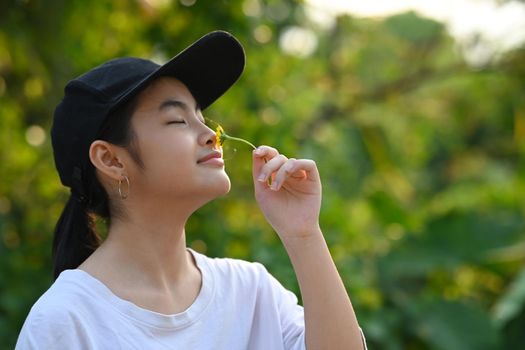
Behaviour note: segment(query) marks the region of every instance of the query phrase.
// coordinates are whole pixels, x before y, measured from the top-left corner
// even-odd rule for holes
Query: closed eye
[[[166,123],[167,125],[172,124],[183,124],[187,123],[183,120],[171,120],[173,121],[169,121]]]

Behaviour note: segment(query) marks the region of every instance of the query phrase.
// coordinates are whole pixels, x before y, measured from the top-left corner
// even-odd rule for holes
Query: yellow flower
[[[223,129],[222,126],[218,125],[217,124],[217,128],[215,130],[215,136],[217,140],[217,143],[221,148],[222,146],[226,140],[226,134]]]
[[[221,125],[217,124],[216,131],[216,143],[221,147],[222,147],[225,141],[228,140],[240,141],[250,146],[254,149],[256,149],[256,148],[253,144],[248,141],[241,138],[234,137],[227,135]]]

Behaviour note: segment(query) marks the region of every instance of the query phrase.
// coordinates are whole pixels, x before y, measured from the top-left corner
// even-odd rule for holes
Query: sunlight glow
[[[493,0],[453,0],[431,1],[409,0],[371,0],[366,2],[355,0],[305,0],[309,7],[308,12],[311,19],[323,26],[328,27],[333,24],[335,16],[346,13],[358,17],[383,17],[408,11],[414,11],[422,15],[445,23],[449,31],[464,49],[467,60],[475,60],[487,56],[495,56],[500,53],[516,47],[525,42],[525,6],[517,1],[511,1],[499,4]],[[476,45],[471,44],[476,39]]]

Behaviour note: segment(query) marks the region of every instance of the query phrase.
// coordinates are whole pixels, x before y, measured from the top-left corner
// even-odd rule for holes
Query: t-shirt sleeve
[[[284,348],[288,350],[302,350],[306,349],[304,313],[303,306],[299,305],[297,296],[292,292],[283,287],[281,283],[266,270],[263,265],[263,268],[268,278],[268,285],[271,289],[277,305],[282,328],[282,333]],[[363,344],[363,349],[367,350],[366,340],[360,327],[360,332]]]
[[[284,349],[291,350],[301,350],[306,349],[305,342],[304,308],[298,304],[298,297],[292,292],[283,287],[281,283],[269,273],[263,265],[257,264],[261,267],[264,282],[263,286],[268,289],[267,293],[271,294],[280,322],[282,334],[282,340]]]

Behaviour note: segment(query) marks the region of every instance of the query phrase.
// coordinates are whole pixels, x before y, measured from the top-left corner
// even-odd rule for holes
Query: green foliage
[[[301,1],[197,0],[193,6],[184,6],[175,1],[0,1],[0,117],[0,348],[12,348],[29,308],[51,283],[50,251],[53,227],[68,196],[54,169],[49,133],[52,114],[67,80],[114,56],[132,55],[165,60],[208,31],[221,28],[232,32],[244,43],[247,54],[247,69],[237,84],[204,114],[222,124],[230,135],[244,137],[256,144],[271,144],[290,156],[315,158],[321,173],[324,191],[321,225],[372,349],[517,349],[524,343],[525,311],[524,275],[525,113],[525,51],[521,49],[508,53],[486,67],[471,69],[464,61],[442,25],[411,12],[382,20],[339,17],[332,28],[320,29],[308,21]],[[260,261],[287,287],[300,294],[293,270],[279,241],[258,210],[252,194],[250,150],[238,144],[226,165],[233,184],[231,193],[203,207],[188,223],[187,242],[192,247],[211,256],[227,256]],[[278,41],[291,25],[311,29],[319,43],[311,56],[294,56],[283,51]]]

